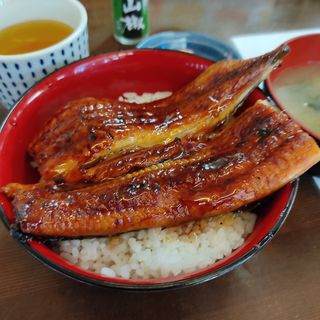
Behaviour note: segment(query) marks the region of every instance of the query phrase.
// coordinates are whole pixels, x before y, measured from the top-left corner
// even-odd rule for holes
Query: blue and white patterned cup
[[[23,54],[9,55],[0,55],[0,103],[8,109],[12,107],[24,92],[45,76],[50,73],[72,62],[80,59],[89,56],[87,21],[88,20],[86,11],[83,5],[76,0],[0,0],[0,30],[14,24],[30,20],[56,20],[70,25],[74,30],[71,35],[56,44],[44,49]]]

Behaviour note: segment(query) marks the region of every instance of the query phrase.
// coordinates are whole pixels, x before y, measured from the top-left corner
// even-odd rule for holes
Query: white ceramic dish
[[[0,55],[0,101],[6,108],[10,108],[19,99],[23,93],[46,75],[72,62],[88,56],[89,54],[87,24],[87,14],[83,5],[77,0],[5,0],[0,2],[0,30],[11,25],[30,20],[46,19],[59,21],[70,25],[74,30],[71,35],[54,45],[40,50],[24,54],[10,55]]]

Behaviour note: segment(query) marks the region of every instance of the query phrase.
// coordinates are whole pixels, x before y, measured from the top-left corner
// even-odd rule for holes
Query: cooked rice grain
[[[95,272],[110,277],[116,277],[136,279],[144,279],[174,276],[184,273],[192,272],[210,265],[228,255],[234,250],[242,245],[247,235],[252,232],[256,219],[256,215],[249,212],[239,212],[188,223],[178,227],[164,228],[156,228],[125,233],[120,235],[110,237],[60,241],[58,247],[61,256],[70,262],[86,270]]]
[[[149,93],[144,93],[141,95],[136,94],[138,93],[132,92],[126,92],[121,95],[118,99],[120,101],[135,103],[139,104],[147,102],[152,102],[158,100],[163,99],[172,95],[172,92],[168,91],[159,91],[161,92]]]

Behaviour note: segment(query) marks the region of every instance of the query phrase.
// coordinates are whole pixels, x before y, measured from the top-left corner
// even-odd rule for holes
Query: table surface
[[[248,262],[229,274],[208,283],[187,289],[154,293],[131,293],[93,287],[74,281],[54,272],[34,259],[10,237],[4,226],[0,223],[0,319],[106,319],[230,319],[320,319],[320,256],[319,252],[320,236],[320,221],[319,194],[312,184],[310,175],[306,174],[302,178],[297,198],[290,215],[282,229],[268,246]],[[212,36],[225,40],[236,34],[305,28],[318,27],[320,15],[320,1],[302,0],[291,1],[285,0],[200,1],[188,0],[150,0],[151,33],[167,30],[189,30],[206,33]],[[85,0],[84,2],[89,14],[89,28],[91,52],[95,53],[125,49],[113,40],[112,33],[111,1],[103,0]]]

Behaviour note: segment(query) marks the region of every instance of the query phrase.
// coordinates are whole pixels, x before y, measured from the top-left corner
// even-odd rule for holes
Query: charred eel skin
[[[28,189],[18,188],[13,201],[17,220],[23,232],[37,236],[52,237],[70,237],[108,235],[145,228],[175,226],[187,221],[200,219],[232,211],[268,195],[280,188],[300,175],[320,160],[320,151],[315,141],[284,114],[265,101],[258,101],[255,105],[246,110],[224,129],[201,150],[182,159],[170,160],[124,176],[76,190],[64,191],[54,191],[43,188]]]
[[[111,172],[113,177],[175,157],[179,155],[178,145],[174,144],[175,149],[166,146],[173,143],[177,139],[197,138],[205,134],[231,115],[252,90],[281,62],[282,57],[289,49],[284,46],[257,58],[242,61],[238,60],[228,60],[215,63],[190,83],[166,99],[150,103],[142,104],[127,103],[116,100],[86,98],[72,102],[61,108],[37,135],[29,147],[29,152],[36,162],[43,180],[70,183],[76,183],[88,181],[94,182],[102,181],[110,176]],[[136,156],[128,161],[132,154],[140,151],[140,157]],[[119,171],[112,169],[116,167],[122,167]],[[144,161],[148,155],[149,161]],[[122,166],[123,159],[126,165]]]

